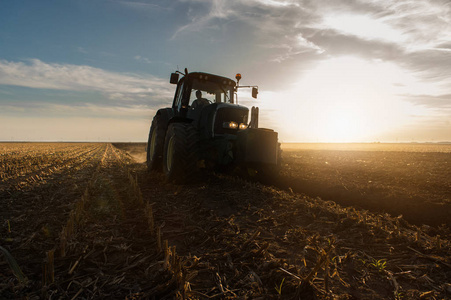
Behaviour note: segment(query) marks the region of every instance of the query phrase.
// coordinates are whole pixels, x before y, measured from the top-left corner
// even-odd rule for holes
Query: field
[[[425,224],[433,225],[450,224],[451,206],[451,145],[428,144],[284,144],[285,166],[278,186],[291,187],[296,190],[314,197],[319,196],[324,199],[332,200],[344,205],[351,205],[380,212],[388,212],[396,216],[401,215],[410,222],[420,225]]]
[[[148,173],[143,163],[145,144],[61,143],[2,143],[0,147],[0,225],[0,299],[57,299],[230,299],[234,298],[281,299],[446,299],[451,297],[450,213],[451,199],[451,145],[388,145],[382,144],[350,145],[283,144],[284,163],[279,180],[263,184],[228,175],[208,174],[201,181],[185,187],[166,183],[162,174]]]

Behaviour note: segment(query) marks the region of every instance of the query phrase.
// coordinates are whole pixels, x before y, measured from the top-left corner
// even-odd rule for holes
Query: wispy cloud
[[[442,112],[447,111],[448,115],[451,115],[451,94],[442,94],[444,95],[439,95],[435,96],[431,95],[408,95],[404,96],[404,99],[414,104],[423,106],[440,111]]]
[[[138,100],[144,98],[152,99],[151,97],[161,98],[170,96],[171,92],[169,85],[166,81],[156,77],[148,75],[142,75],[126,73],[117,73],[84,65],[79,65],[46,63],[36,59],[32,59],[26,62],[15,62],[0,60],[0,84],[18,86],[41,89],[66,90],[73,91],[94,91],[102,93],[111,99],[120,100]]]
[[[273,0],[258,0],[256,1],[264,5],[278,7],[295,6],[299,6],[300,4],[295,1],[274,0]]]
[[[322,24],[318,25],[320,29],[332,29],[345,35],[353,35],[364,40],[377,40],[403,44],[406,38],[403,31],[395,29],[380,18],[375,18],[370,15],[362,14],[331,14],[325,16]]]
[[[72,118],[82,116],[86,118],[105,118],[128,119],[136,119],[149,120],[162,105],[153,103],[153,106],[149,103],[141,104],[115,105],[109,105],[85,102],[77,103],[56,103],[22,101],[22,102],[5,103],[1,105],[0,115],[3,117],[33,117],[38,116],[42,118],[53,118],[57,117],[64,118]]]
[[[138,55],[137,54],[134,58],[135,60],[149,64],[153,63],[154,62],[149,59],[150,58],[140,56]]]
[[[181,26],[177,29],[171,38],[172,40],[176,38],[179,34],[186,32],[198,32],[206,29],[207,28],[211,29],[213,23],[215,23],[213,27],[215,28],[219,28],[217,22],[220,20],[225,20],[230,18],[237,14],[234,9],[234,5],[231,1],[217,0],[209,1],[201,0],[196,1],[192,1],[195,7],[190,7],[187,11],[186,19],[188,19],[188,23]]]
[[[165,7],[152,3],[147,2],[143,1],[116,1],[120,4],[126,7],[127,7],[138,10],[149,9],[155,10],[155,9],[159,10],[161,9],[165,9]]]
[[[177,29],[172,37],[174,39],[183,34],[213,30],[220,31],[227,21],[238,20],[242,30],[252,31],[255,39],[261,47],[272,50],[268,61],[281,62],[308,52],[325,55],[341,55],[344,50],[347,55],[357,54],[371,58],[406,61],[402,56],[420,52],[424,56],[434,55],[426,52],[451,53],[451,2],[444,0],[396,0],[378,1],[374,0],[332,1],[320,0],[316,1],[264,0],[231,1],[217,0],[212,1],[198,0],[189,2],[186,17],[188,21]],[[415,61],[410,61],[411,65],[415,67]]]
[[[169,63],[165,61],[153,60],[147,57],[145,57],[140,55],[136,55],[132,58],[135,60],[142,63],[151,64],[159,64],[172,67],[172,64]]]
[[[304,4],[299,1],[260,0],[234,1],[216,0],[212,1],[199,0],[189,2],[186,14],[187,22],[179,27],[172,36],[172,40],[184,35],[206,32],[210,32],[210,36],[217,38],[230,30],[250,34],[248,40],[256,41],[254,45],[264,48],[264,52],[270,53],[267,60],[275,62],[281,62],[289,58],[306,52],[321,53],[323,49],[311,41],[308,36],[303,35],[299,23],[310,24],[317,17],[309,8],[310,4]]]

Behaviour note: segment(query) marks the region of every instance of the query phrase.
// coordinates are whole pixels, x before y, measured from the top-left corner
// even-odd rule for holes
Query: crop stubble
[[[190,186],[176,186],[166,183],[161,174],[148,174],[144,165],[133,162],[124,152],[107,144],[72,145],[78,149],[62,157],[63,166],[44,160],[41,166],[12,179],[1,186],[2,213],[1,241],[17,260],[29,282],[20,284],[4,261],[0,261],[0,297],[38,297],[133,298],[220,298],[253,297],[290,299],[294,297],[311,298],[365,299],[398,298],[439,299],[449,297],[451,289],[448,279],[451,274],[449,231],[446,227],[413,226],[401,218],[338,205],[333,202],[310,197],[292,190],[285,191],[229,176],[210,175],[201,182]],[[61,255],[61,228],[66,228],[81,201],[84,205],[68,243],[65,255]],[[116,145],[135,154],[144,150],[144,145]],[[282,172],[285,177],[296,165],[289,161],[291,154],[285,151],[288,164]],[[53,280],[48,272],[43,280],[42,265],[53,268]],[[48,250],[56,251],[53,266],[49,264]],[[310,166],[317,173],[323,168]],[[345,181],[348,189],[356,188]],[[48,173],[55,166],[58,171]],[[305,162],[301,169],[308,169]]]

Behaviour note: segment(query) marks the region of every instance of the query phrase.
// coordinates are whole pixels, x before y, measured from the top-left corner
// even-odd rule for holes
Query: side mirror
[[[170,79],[170,83],[173,84],[177,84],[179,79],[179,74],[177,73],[171,73]]]
[[[253,87],[252,90],[252,96],[253,98],[257,98],[258,90],[258,88],[257,87]]]

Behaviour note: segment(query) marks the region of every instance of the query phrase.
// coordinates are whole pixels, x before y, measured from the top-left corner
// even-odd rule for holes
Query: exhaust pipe
[[[249,124],[249,127],[252,128],[258,128],[259,109],[258,107],[254,107],[254,105],[251,109],[251,120]]]

